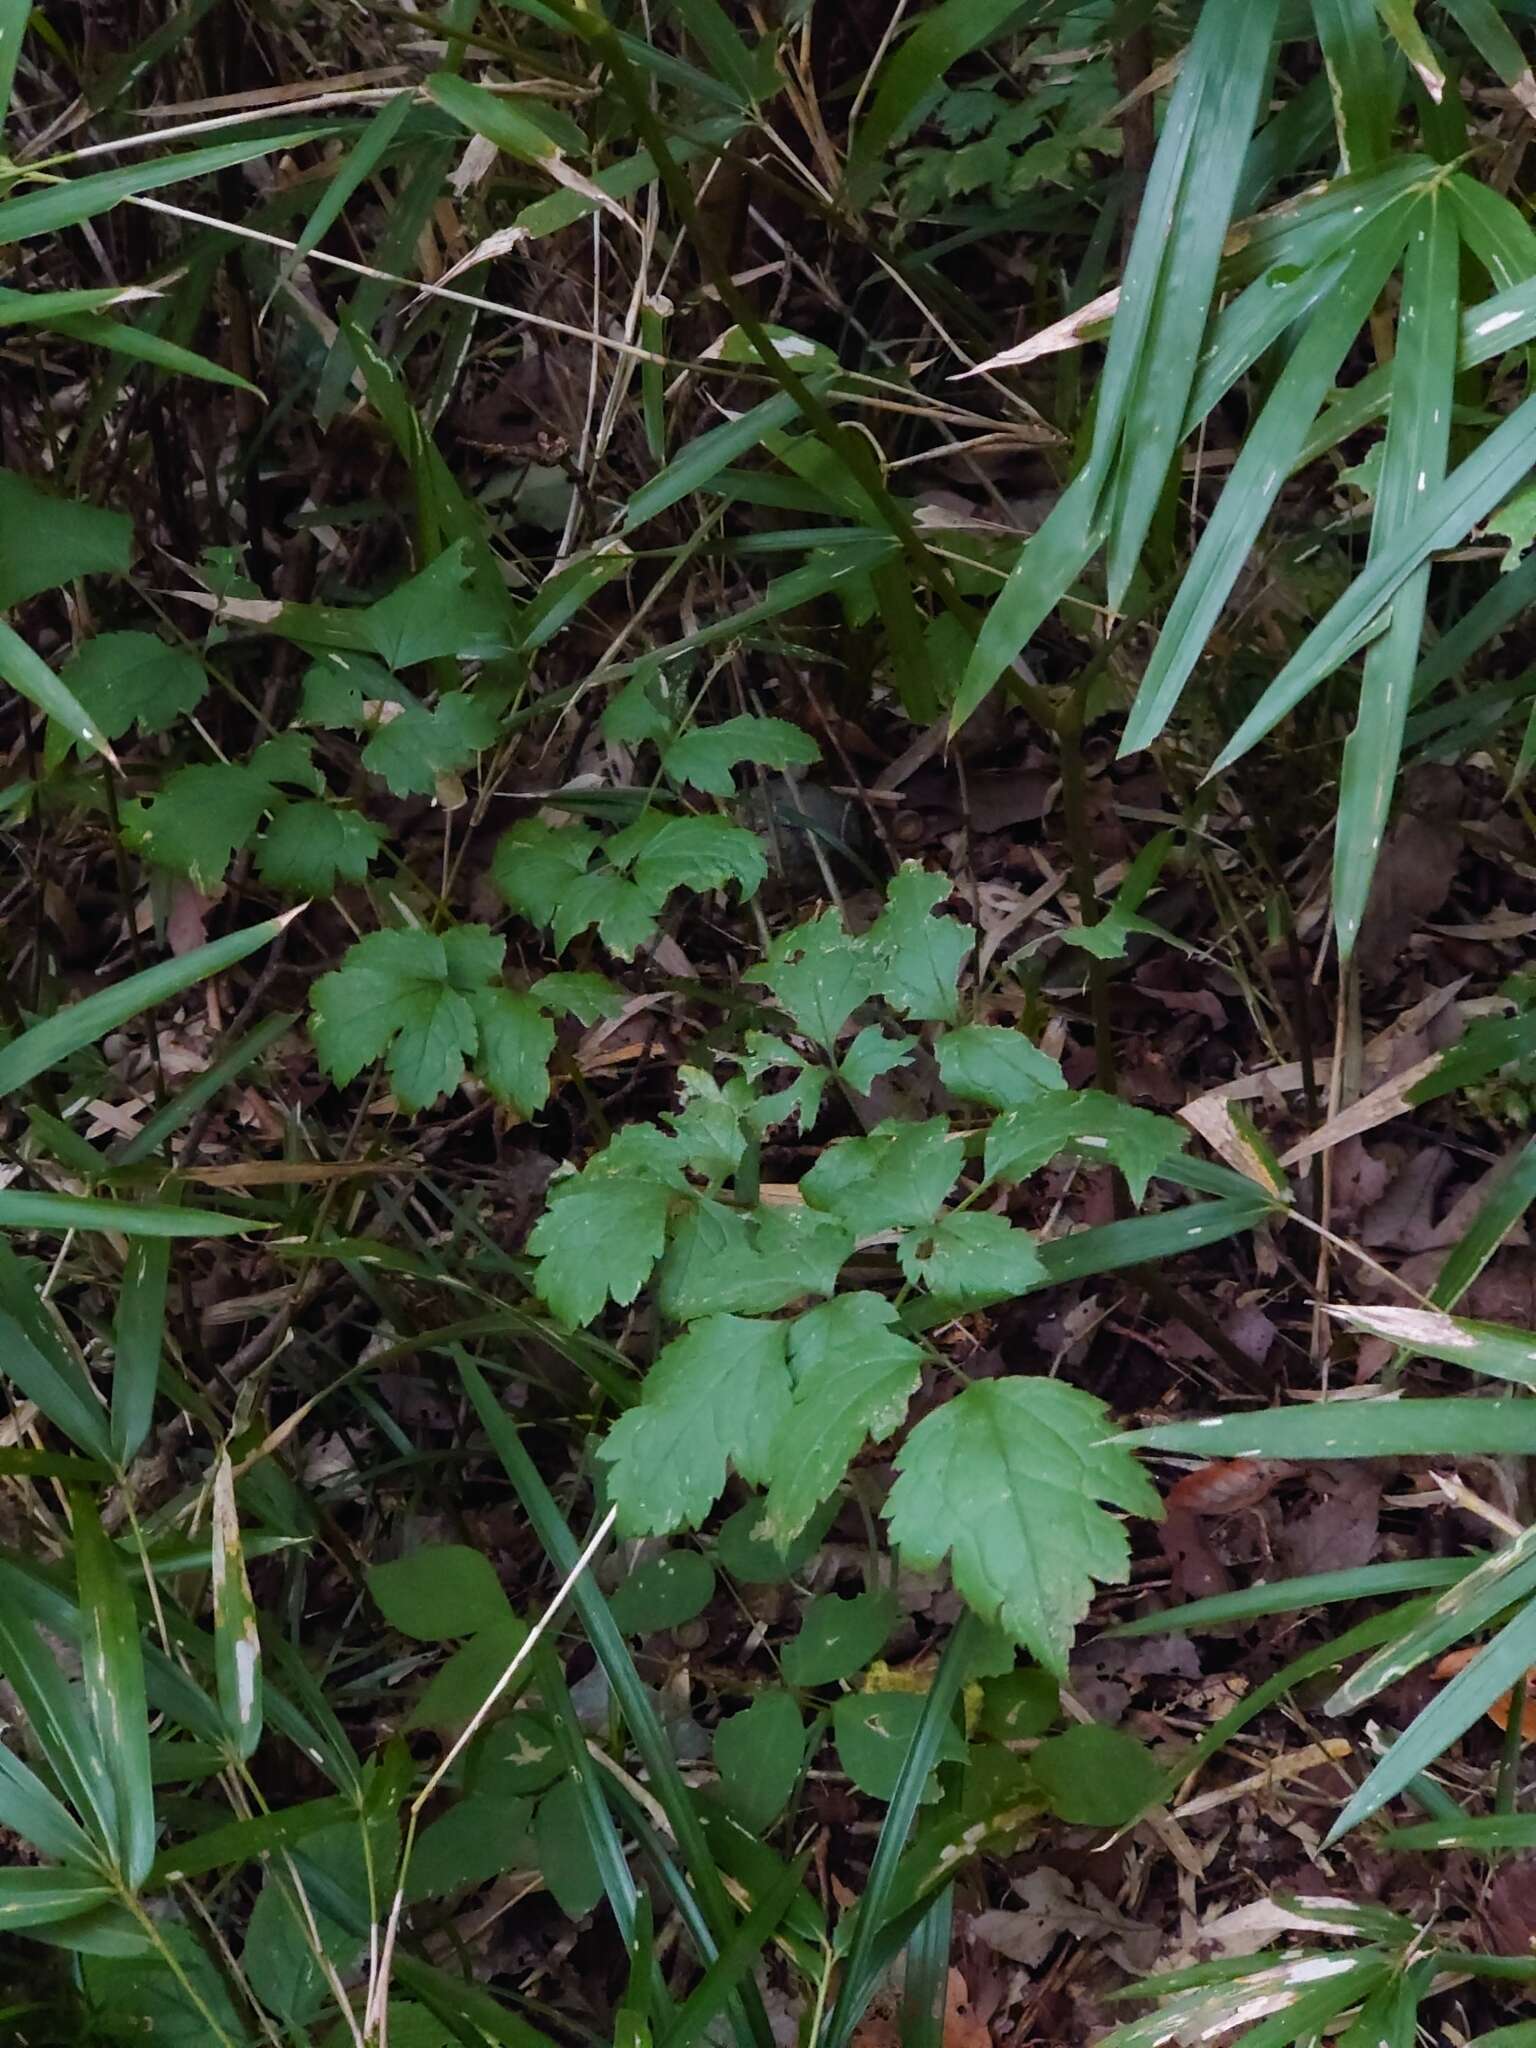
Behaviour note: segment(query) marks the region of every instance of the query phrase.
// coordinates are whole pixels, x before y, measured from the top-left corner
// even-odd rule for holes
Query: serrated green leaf
[[[716,796],[729,797],[734,793],[733,769],[744,761],[777,770],[814,763],[821,753],[815,742],[800,729],[780,719],[742,714],[716,725],[695,728],[672,742],[662,753],[662,767],[676,783],[689,784]]]
[[[974,946],[974,934],[956,919],[932,916],[933,909],[951,894],[952,882],[913,863],[904,863],[888,886],[886,907],[865,938],[877,964],[876,987],[900,1013],[914,1020],[951,1021],[957,1013],[959,972]]]
[[[605,864],[567,880],[553,915],[552,930],[557,950],[563,951],[577,935],[595,925],[604,943],[622,959],[629,959],[656,934],[666,891],[638,884]]]
[[[573,880],[585,871],[599,843],[597,835],[581,823],[555,828],[535,818],[520,821],[500,840],[493,859],[492,877],[511,907],[540,927],[551,925]]]
[[[962,1026],[946,1032],[938,1039],[937,1054],[941,1079],[950,1092],[964,1100],[979,1102],[1003,1112],[1025,1107],[1044,1094],[1065,1092],[1066,1086],[1059,1064],[1037,1048],[1021,1029],[996,1026]]]
[[[1116,1164],[1125,1175],[1134,1201],[1141,1202],[1150,1176],[1187,1142],[1188,1130],[1171,1120],[1096,1091],[1043,1096],[1030,1105],[999,1117],[986,1135],[983,1166],[987,1179],[1022,1180],[1068,1148],[1095,1162]]]
[[[527,1117],[534,1116],[549,1098],[548,1064],[555,1047],[555,1029],[534,998],[503,987],[478,989],[469,997],[478,1033],[476,1068],[492,1094]]]
[[[123,805],[124,840],[146,858],[189,877],[202,891],[211,891],[222,881],[236,852],[250,844],[264,815],[276,802],[272,784],[246,764],[229,762],[186,766],[171,773],[154,799]]]
[[[806,1203],[837,1216],[859,1237],[869,1237],[891,1227],[927,1224],[935,1217],[964,1165],[963,1149],[945,1118],[934,1118],[917,1124],[887,1119],[865,1137],[840,1139],[829,1146],[799,1184]]]
[[[612,1019],[622,1014],[626,1000],[625,994],[603,975],[586,971],[557,971],[543,976],[530,988],[529,995],[543,1011],[573,1014],[582,1025],[590,1026],[602,1019]]]
[[[579,1174],[552,1185],[547,1208],[529,1237],[529,1250],[537,1259],[534,1287],[566,1328],[591,1322],[610,1297],[622,1305],[634,1300],[663,1250],[670,1193],[667,1186],[643,1173],[614,1172],[597,1160]],[[602,1246],[602,1258],[592,1255]]]
[[[367,769],[381,776],[394,795],[434,794],[439,778],[470,767],[478,753],[493,745],[499,728],[496,713],[484,699],[465,689],[444,692],[432,708],[415,701],[388,704],[389,715],[380,717],[361,756]]]
[[[60,679],[110,740],[122,736],[135,722],[147,733],[161,733],[197,708],[208,688],[206,672],[193,654],[145,631],[100,632],[82,645],[60,672]]]
[[[766,983],[775,999],[803,1033],[830,1051],[850,1014],[876,991],[879,969],[872,950],[848,933],[836,912],[828,911],[780,936],[770,947],[762,964],[750,970],[748,978]]]
[[[745,1214],[700,1201],[676,1225],[658,1276],[657,1301],[663,1316],[682,1323],[713,1311],[765,1316],[809,1295],[833,1293],[841,1266],[854,1248],[853,1232],[839,1219],[802,1206],[767,1207]]]
[[[609,1487],[625,1535],[656,1534],[698,1527],[724,1489],[728,1465],[754,1483],[769,1477],[771,1445],[790,1408],[791,1390],[786,1361],[786,1325],[714,1314],[663,1348],[647,1375],[640,1403],[618,1419],[597,1452],[609,1469]]]
[[[361,813],[321,802],[295,802],[281,806],[258,846],[257,865],[261,878],[274,888],[309,897],[333,896],[339,880],[360,884],[385,843],[382,829]]]
[[[921,1375],[922,1352],[894,1328],[896,1314],[890,1303],[869,1291],[840,1295],[801,1314],[790,1327],[788,1361],[794,1403],[781,1422],[768,1453],[766,1475],[769,1484],[758,1536],[782,1547],[834,1491],[867,1438],[881,1442],[899,1426]]]
[[[1128,1571],[1129,1549],[1124,1529],[1100,1502],[1154,1518],[1161,1513],[1158,1497],[1113,1429],[1105,1405],[1078,1389],[1036,1377],[973,1383],[916,1425],[897,1457],[898,1477],[886,1507],[891,1539],[911,1566],[933,1568],[949,1555],[956,1586],[978,1615],[1015,1637],[1046,1669],[1063,1678],[1075,1626],[1087,1610],[1094,1582],[1120,1582]]]
[[[909,1233],[898,1242],[897,1254],[903,1273],[913,1285],[925,1285],[937,1298],[969,1308],[1009,1299],[1043,1283],[1048,1277],[1031,1234],[1015,1227],[1004,1216],[970,1210],[940,1217],[933,1225]]]
[[[393,670],[441,657],[482,659],[510,651],[503,613],[493,599],[477,587],[464,540],[455,541],[420,572],[368,607],[359,620],[363,643]]]
[[[652,811],[608,841],[604,851],[617,868],[631,870],[639,888],[663,898],[676,886],[703,892],[736,880],[744,900],[753,894],[766,876],[766,860],[757,834],[717,818],[698,816],[669,816]]]
[[[839,1073],[848,1086],[858,1093],[868,1093],[877,1079],[908,1062],[911,1058],[915,1043],[910,1037],[888,1038],[878,1025],[870,1025],[860,1031],[845,1052],[839,1067]]]

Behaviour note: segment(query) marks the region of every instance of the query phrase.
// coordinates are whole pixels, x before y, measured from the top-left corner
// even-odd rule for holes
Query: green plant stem
[[[1503,1740],[1495,1794],[1495,1813],[1512,1814],[1516,1809],[1519,1767],[1523,1744],[1523,1726],[1529,1682],[1522,1676],[1512,1689],[1509,1698],[1509,1712]]]

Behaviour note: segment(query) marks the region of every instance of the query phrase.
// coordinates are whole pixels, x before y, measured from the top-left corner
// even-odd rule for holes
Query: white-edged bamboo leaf
[[[1462,239],[1489,276],[1497,292],[1522,284],[1536,274],[1536,236],[1522,212],[1508,197],[1463,172],[1455,172],[1440,188],[1452,205]]]
[[[1536,1386],[1536,1334],[1503,1324],[1454,1318],[1440,1310],[1413,1307],[1333,1305],[1328,1312],[1338,1319],[1400,1346],[1408,1356],[1427,1356],[1507,1381]]]
[[[115,1791],[117,1866],[129,1887],[138,1888],[154,1860],[155,1816],[150,1760],[145,1679],[137,1614],[119,1554],[104,1532],[94,1500],[81,1492],[71,1495],[78,1596],[83,1624],[81,1647],[83,1681],[91,1721]]]
[[[734,419],[730,419],[691,440],[671,463],[630,497],[622,528],[627,533],[707,484],[713,477],[759,445],[771,431],[786,426],[798,416],[799,404],[792,394],[781,390]],[[827,388],[825,375],[807,380],[809,388],[819,392]]]
[[[79,1229],[109,1229],[125,1235],[161,1238],[223,1236],[273,1227],[266,1221],[212,1211],[25,1190],[12,1187],[0,1189],[0,1228],[64,1231]]]
[[[215,1671],[220,1709],[233,1751],[242,1759],[250,1758],[259,1742],[262,1724],[261,1645],[241,1539],[231,1460],[226,1450],[220,1454],[214,1473],[212,1575],[215,1645]]]
[[[1365,1400],[1346,1399],[1162,1425],[1131,1433],[1126,1441],[1151,1450],[1228,1458],[1241,1456],[1324,1461],[1357,1457],[1432,1456],[1448,1457],[1463,1454],[1536,1455],[1536,1401],[1441,1398],[1400,1399],[1375,1397]]]
[[[1330,90],[1342,167],[1346,174],[1367,171],[1388,155],[1393,107],[1383,41],[1373,0],[1312,0],[1312,10]]]
[[[0,1868],[0,1933],[66,1922],[111,1902],[114,1895],[110,1886],[87,1872],[61,1868]]]
[[[1398,45],[1432,101],[1438,103],[1444,93],[1446,81],[1443,67],[1418,22],[1415,10],[1415,0],[1376,0],[1377,9],[1391,36]]]
[[[1355,1711],[1421,1663],[1484,1628],[1504,1610],[1536,1591],[1536,1529],[1534,1525],[1503,1549],[1489,1556],[1464,1578],[1442,1593],[1403,1635],[1374,1652],[1330,1697],[1325,1712],[1340,1717]]]
[[[1247,436],[1178,590],[1141,681],[1119,750],[1123,756],[1149,745],[1165,728],[1296,458],[1308,428],[1400,255],[1418,200],[1399,198],[1360,238],[1328,262],[1329,289],[1299,339],[1268,400]]]
[[[25,1762],[0,1744],[0,1822],[48,1858],[95,1871],[100,1862],[100,1852],[76,1820]]]
[[[1212,73],[1157,270],[1154,305],[1126,407],[1114,485],[1106,564],[1110,606],[1118,610],[1139,561],[1173,457],[1194,375],[1240,175],[1269,73],[1270,50],[1278,9],[1277,0],[1248,0],[1243,7],[1202,10],[1184,62],[1193,65],[1208,29]]]
[[[1509,496],[1536,463],[1536,395],[1525,399],[1426,499],[1419,512],[1313,628],[1219,756],[1210,773],[1218,773],[1243,756],[1284,718],[1314,687],[1331,675],[1413,572],[1435,552],[1460,544],[1474,527]]]
[[[13,628],[0,619],[0,676],[27,700],[68,731],[79,744],[116,760],[110,745],[74,695]]]
[[[0,1583],[0,1674],[11,1684],[21,1702],[32,1735],[58,1783],[102,1857],[110,1864],[117,1861],[119,1838],[115,1785],[78,1689],[69,1683],[31,1616],[17,1598],[10,1576]]]
[[[6,1375],[18,1390],[79,1448],[110,1465],[113,1461],[112,1443],[106,1414],[86,1374],[45,1319],[31,1318],[31,1329],[10,1314],[0,1311],[0,1350]]]
[[[0,201],[0,242],[13,242],[79,225],[134,195],[238,166],[260,156],[286,151],[334,132],[332,125],[324,124],[258,138],[247,136],[159,159],[145,160],[112,170],[53,182],[43,188]]]
[[[1340,1813],[1325,1839],[1332,1843],[1399,1794],[1470,1728],[1504,1692],[1508,1692],[1536,1661],[1536,1603],[1530,1601],[1473,1660],[1461,1669],[1390,1747]]]
[[[1454,210],[1441,191],[1433,189],[1416,212],[1408,237],[1393,367],[1393,394],[1372,523],[1371,557],[1387,551],[1428,495],[1438,489],[1445,474],[1456,366],[1459,246]],[[1390,623],[1366,652],[1356,722],[1345,744],[1335,827],[1333,909],[1341,961],[1352,958],[1388,817],[1420,648],[1430,573],[1426,560],[1404,580],[1392,603]]]
[[[151,1424],[162,1348],[169,1267],[169,1240],[138,1235],[130,1241],[115,1316],[110,1432],[113,1455],[120,1466],[126,1465],[142,1445]]]
[[[290,911],[180,956],[161,962],[76,1003],[65,1006],[0,1047],[0,1098],[9,1094],[144,1011],[240,961],[274,939],[298,912]]]

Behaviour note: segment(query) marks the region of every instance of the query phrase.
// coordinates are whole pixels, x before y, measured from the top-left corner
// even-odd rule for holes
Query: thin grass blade
[[[1341,166],[1346,174],[1367,171],[1388,155],[1393,102],[1380,25],[1372,0],[1313,0],[1312,10],[1333,104]]]
[[[120,1468],[128,1464],[143,1444],[151,1423],[163,1343],[169,1264],[169,1240],[139,1236],[131,1240],[117,1305],[111,1399],[110,1433],[113,1456]]]
[[[1122,1441],[1151,1450],[1226,1458],[1239,1457],[1327,1460],[1360,1457],[1536,1454],[1536,1402],[1445,1398],[1341,1400],[1159,1426],[1129,1433]]]
[[[156,1822],[150,1760],[145,1680],[137,1614],[120,1557],[103,1530],[95,1501],[83,1493],[71,1495],[78,1593],[83,1625],[81,1645],[83,1679],[90,1717],[115,1790],[118,1866],[128,1886],[137,1889],[153,1864]]]
[[[1427,196],[1409,232],[1393,366],[1393,396],[1372,525],[1371,555],[1386,551],[1409,523],[1427,494],[1438,489],[1445,475],[1456,367],[1460,245],[1453,207],[1438,189]],[[1334,846],[1333,907],[1341,961],[1352,958],[1385,833],[1422,637],[1430,570],[1426,561],[1405,579],[1393,602],[1390,623],[1365,656],[1357,719],[1344,748]]]

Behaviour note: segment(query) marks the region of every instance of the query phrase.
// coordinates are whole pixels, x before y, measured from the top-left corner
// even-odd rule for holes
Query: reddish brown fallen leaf
[[[1482,1646],[1469,1646],[1447,1653],[1434,1667],[1433,1676],[1441,1681],[1452,1678],[1479,1654]],[[1536,1667],[1527,1674],[1528,1683],[1527,1696],[1522,1713],[1521,1730],[1521,1743],[1529,1743],[1536,1739]],[[1487,1708],[1487,1716],[1501,1731],[1508,1728],[1512,1694],[1507,1691]]]
[[[1273,1490],[1276,1478],[1266,1465],[1250,1458],[1237,1458],[1206,1465],[1184,1475],[1172,1487],[1167,1497],[1167,1508],[1198,1514],[1213,1515],[1229,1514],[1257,1504]]]

